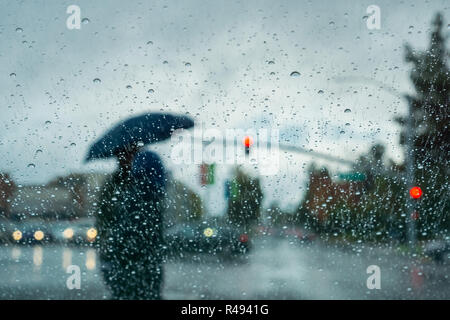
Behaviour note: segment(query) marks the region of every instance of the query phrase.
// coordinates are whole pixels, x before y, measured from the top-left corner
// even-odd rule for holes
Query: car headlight
[[[73,238],[74,234],[74,230],[72,228],[68,228],[63,231],[63,236],[65,239],[69,239]]]
[[[97,234],[97,230],[95,228],[91,228],[87,230],[86,235],[89,241],[92,241],[96,238]]]
[[[44,232],[40,231],[42,230],[38,230],[34,233],[34,237],[37,241],[41,241],[44,237]]]
[[[17,241],[21,240],[22,236],[22,232],[19,230],[15,230],[12,234],[13,239],[16,241]]]
[[[213,229],[208,227],[209,228],[204,229],[203,233],[206,237],[210,237],[214,235],[214,231]]]

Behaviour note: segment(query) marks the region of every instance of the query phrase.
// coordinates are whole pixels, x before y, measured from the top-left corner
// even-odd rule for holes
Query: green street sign
[[[366,176],[364,173],[356,172],[348,172],[346,173],[339,173],[338,175],[339,179],[343,180],[352,181],[362,181],[366,180]]]

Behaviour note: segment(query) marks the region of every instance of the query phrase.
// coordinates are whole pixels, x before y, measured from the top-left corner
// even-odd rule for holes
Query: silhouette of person
[[[98,238],[100,253],[101,267],[105,281],[111,291],[113,299],[161,299],[161,291],[163,279],[163,227],[162,210],[165,192],[165,174],[163,165],[158,155],[150,151],[140,152],[136,144],[116,153],[119,163],[119,168],[105,183],[100,199],[100,206],[97,217]]]

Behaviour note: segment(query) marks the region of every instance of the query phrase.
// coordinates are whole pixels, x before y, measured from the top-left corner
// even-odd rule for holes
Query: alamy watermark
[[[368,289],[372,290],[373,289],[381,289],[381,270],[379,266],[375,265],[369,265],[366,270],[367,274],[371,274],[367,279],[367,280],[366,284]]]
[[[77,289],[81,289],[81,271],[79,266],[75,265],[69,265],[66,270],[66,273],[71,274],[67,279],[66,281],[66,285],[69,290]]]
[[[381,10],[379,6],[375,5],[369,5],[366,10],[367,15],[368,14],[366,22],[366,25],[369,30],[377,29],[378,31],[381,27]]]
[[[75,5],[71,5],[67,7],[66,12],[66,13],[71,15],[66,19],[66,25],[69,30],[77,29],[81,29],[81,10],[79,6]]]
[[[266,175],[274,175],[278,173],[279,167],[279,131],[276,129],[227,129],[223,131],[213,128],[203,130],[198,128],[192,132],[184,131],[180,135],[174,134],[171,139],[172,146],[171,157],[172,162],[177,165],[188,164],[210,164],[214,163],[219,164],[241,165],[247,163],[258,168],[261,174]]]

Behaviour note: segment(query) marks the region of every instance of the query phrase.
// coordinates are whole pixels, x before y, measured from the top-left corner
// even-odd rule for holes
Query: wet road
[[[330,248],[318,243],[307,245],[294,244],[282,239],[256,239],[253,251],[246,258],[232,259],[225,257],[201,256],[188,256],[167,262],[165,266],[165,281],[163,295],[165,299],[410,299],[425,298],[450,299],[449,263],[437,264],[432,261],[407,258],[389,248],[372,248],[361,245],[357,248],[349,249]],[[109,295],[99,274],[97,257],[94,249],[56,246],[14,246],[0,248],[0,299],[107,299]],[[69,290],[66,284],[69,275],[66,270],[69,265],[78,265],[81,271],[81,288]],[[366,282],[369,275],[366,271],[369,265],[377,265],[380,269],[381,289],[368,290]]]

